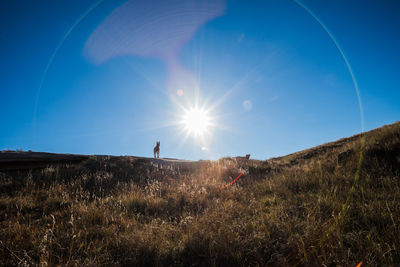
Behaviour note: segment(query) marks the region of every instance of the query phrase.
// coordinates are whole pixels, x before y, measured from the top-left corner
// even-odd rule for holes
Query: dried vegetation
[[[0,260],[2,266],[29,265],[72,265],[189,266],[355,266],[362,260],[366,266],[394,266],[400,263],[400,124],[397,123],[366,133],[363,146],[361,136],[356,136],[283,157],[262,161],[251,160],[239,163],[228,157],[215,162],[205,161],[180,166],[173,164],[155,164],[150,160],[127,157],[92,157],[80,163],[70,164],[49,164],[46,168],[0,172]],[[235,183],[224,190],[219,189],[243,171],[244,175]],[[364,157],[360,166],[360,154]]]

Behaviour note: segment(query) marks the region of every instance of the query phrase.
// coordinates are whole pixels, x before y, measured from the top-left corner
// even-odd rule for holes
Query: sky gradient
[[[329,34],[336,40],[351,67],[359,88],[363,110],[365,131],[400,120],[400,50],[400,1],[329,1],[305,0],[298,3],[294,1],[244,1],[172,1],[167,6],[165,1],[27,1],[0,2],[0,100],[0,149],[19,149],[63,153],[151,156],[156,141],[161,141],[161,156],[197,160],[251,154],[252,158],[265,159],[290,153],[359,133],[362,129],[359,103],[352,79],[340,52]],[[214,125],[203,142],[187,135],[178,122],[187,108],[197,103],[210,111]],[[323,23],[329,33],[319,24],[317,20]],[[306,7],[317,17],[311,16]]]

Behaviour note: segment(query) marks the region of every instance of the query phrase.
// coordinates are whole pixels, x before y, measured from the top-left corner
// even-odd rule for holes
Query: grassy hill
[[[355,266],[363,260],[363,266],[397,266],[400,259],[400,122],[371,131],[282,157],[261,161],[226,158],[215,161],[200,161],[196,162],[167,159],[158,160],[134,157],[68,155],[30,152],[0,152],[0,264],[5,266],[45,264],[50,265],[74,265],[189,266]],[[224,189],[220,189],[237,177],[240,173],[244,173],[234,184]]]

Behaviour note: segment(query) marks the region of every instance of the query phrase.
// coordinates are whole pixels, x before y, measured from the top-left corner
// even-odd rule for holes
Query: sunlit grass
[[[149,266],[159,265],[250,266],[355,266],[362,260],[364,266],[395,266],[400,260],[400,248],[399,162],[394,155],[399,155],[400,125],[396,124],[366,135],[365,158],[360,179],[346,212],[342,212],[354,180],[354,174],[357,168],[360,143],[358,137],[323,147],[265,161],[238,162],[230,158],[194,164],[186,168],[172,165],[158,168],[147,161],[139,161],[129,158],[92,157],[79,165],[49,165],[47,169],[4,173],[0,173],[0,257],[3,265],[116,265]],[[236,177],[244,169],[248,170],[236,183],[224,190],[219,189]],[[338,163],[338,155],[345,151],[351,151],[344,162]]]

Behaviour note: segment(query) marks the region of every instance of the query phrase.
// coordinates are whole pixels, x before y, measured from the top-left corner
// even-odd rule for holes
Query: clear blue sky
[[[213,159],[225,156],[251,154],[253,158],[262,159],[283,155],[361,132],[360,110],[355,88],[345,62],[329,35],[318,22],[316,18],[324,24],[340,46],[352,68],[358,84],[364,110],[365,131],[400,120],[400,1],[308,0],[300,1],[315,14],[315,18],[296,2],[287,0],[263,1],[218,1],[111,1],[65,0],[52,1],[20,0],[0,2],[0,149],[18,149],[64,153],[152,156],[152,150],[157,140],[161,140],[161,157],[172,157],[188,159]],[[181,106],[187,108],[195,99],[206,108],[214,107],[210,112],[214,124],[204,143],[189,135],[186,139],[182,126],[175,123],[182,114]],[[182,89],[182,97],[175,93]]]

